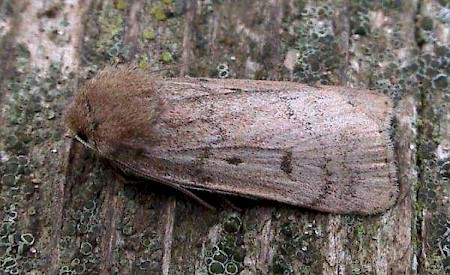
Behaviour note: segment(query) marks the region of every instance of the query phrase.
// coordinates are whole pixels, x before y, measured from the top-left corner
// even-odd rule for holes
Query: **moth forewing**
[[[393,150],[390,142],[389,131],[392,108],[390,98],[372,91],[357,90],[341,87],[316,88],[294,83],[238,80],[194,79],[176,79],[162,83],[159,91],[166,107],[154,126],[158,135],[159,144],[148,151],[145,159],[153,159],[148,166],[148,160],[142,162],[140,168],[150,174],[176,182],[187,188],[198,188],[269,199],[328,212],[339,213],[359,213],[366,214],[379,212],[391,206],[395,200],[397,191]]]
[[[113,77],[119,86],[113,94],[113,100],[104,100],[100,102],[115,102],[120,99],[139,106],[121,111],[125,105],[115,104],[116,110],[111,114],[96,114],[96,105],[93,100],[87,100],[91,111],[77,112],[87,114],[101,131],[96,132],[82,123],[73,126],[68,119],[71,130],[104,146],[109,153],[109,158],[120,158],[119,163],[124,163],[138,174],[166,184],[188,189],[199,189],[267,199],[332,213],[353,213],[368,214],[380,212],[390,207],[395,201],[398,191],[393,150],[390,139],[390,127],[392,112],[392,103],[388,97],[373,91],[352,89],[343,87],[314,87],[290,82],[202,79],[141,80],[147,76],[139,72],[134,75],[120,67],[117,72],[110,68],[100,79],[94,79],[92,87],[86,89],[84,94],[94,98],[111,96],[101,81]],[[121,136],[119,140],[107,141],[103,137],[114,137],[114,129],[118,124]],[[141,85],[127,86],[126,80],[136,78]],[[147,93],[142,91],[148,83],[152,85]],[[85,105],[83,99],[78,99],[78,108]],[[127,150],[122,154],[122,145],[126,145]],[[120,79],[125,72],[127,79]],[[103,104],[100,109],[109,109]],[[128,118],[133,115],[141,119]]]

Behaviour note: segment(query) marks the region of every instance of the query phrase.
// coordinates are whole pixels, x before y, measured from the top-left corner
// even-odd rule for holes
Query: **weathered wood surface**
[[[0,273],[61,274],[129,273],[142,274],[207,274],[227,269],[231,275],[234,268],[243,274],[439,274],[450,272],[450,115],[449,93],[450,35],[450,4],[447,0],[419,1],[382,0],[378,1],[206,1],[84,0],[74,1],[2,0],[0,4],[1,163],[0,224]],[[100,68],[111,61],[134,62],[144,69],[155,70],[183,63],[181,75],[284,80],[375,88],[390,94],[396,101],[396,117],[393,131],[398,159],[401,194],[396,206],[382,215],[365,217],[329,215],[275,203],[229,198],[240,210],[226,205],[216,212],[210,211],[177,193],[150,183],[125,184],[109,168],[80,146],[64,138],[62,115],[66,103],[80,85]],[[210,200],[223,201],[218,195],[201,194]],[[181,74],[173,68],[161,73],[168,76]]]

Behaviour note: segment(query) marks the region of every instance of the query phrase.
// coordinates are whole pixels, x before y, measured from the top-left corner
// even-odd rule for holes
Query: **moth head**
[[[143,144],[151,144],[154,140],[154,131],[153,126],[156,119],[162,111],[163,104],[157,95],[157,81],[142,70],[126,65],[108,66],[97,74],[75,97],[69,105],[65,114],[65,119],[68,129],[68,134],[88,147],[95,150],[101,155],[108,158],[113,158],[120,154],[126,153],[130,154],[137,153],[142,149]]]

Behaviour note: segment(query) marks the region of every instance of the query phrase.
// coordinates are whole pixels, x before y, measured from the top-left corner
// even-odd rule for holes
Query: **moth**
[[[393,111],[392,101],[389,97],[374,91],[332,86],[315,87],[291,82],[195,78],[161,79],[129,65],[106,66],[74,98],[68,107],[65,116],[70,135],[122,170],[143,178],[171,186],[201,201],[192,191],[196,189],[266,199],[331,213],[372,214],[382,212],[394,204],[398,193],[394,152],[390,136],[391,119]]]

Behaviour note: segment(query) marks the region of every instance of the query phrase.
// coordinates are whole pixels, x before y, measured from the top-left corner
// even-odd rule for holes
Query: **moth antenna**
[[[216,210],[215,207],[214,207],[206,202],[196,195],[190,191],[180,186],[175,184],[168,181],[157,180],[155,179],[152,181],[160,182],[163,184],[167,185],[176,190],[195,200],[203,206],[211,210]]]
[[[83,145],[88,148],[94,151],[99,151],[97,150],[92,146],[88,143],[82,139],[77,135],[75,135],[74,138]]]
[[[125,167],[130,170],[138,176],[140,176],[148,180],[155,181],[175,189],[197,201],[199,203],[205,207],[211,210],[215,210],[215,208],[190,191],[172,182],[166,180],[158,179],[155,178],[143,172],[138,170],[126,163],[118,160],[116,159],[110,159],[114,162],[120,165]]]
[[[178,185],[168,181],[164,181],[160,179],[156,179],[138,170],[123,162],[113,159],[111,159],[112,161],[117,163],[121,165],[134,172],[135,174],[152,181],[159,182],[170,187],[175,189],[188,196],[196,200],[202,205],[207,208],[211,210],[215,210],[215,208],[190,191]],[[94,151],[98,152],[99,151],[82,139],[77,135],[75,135],[74,138],[83,145],[88,148]]]

